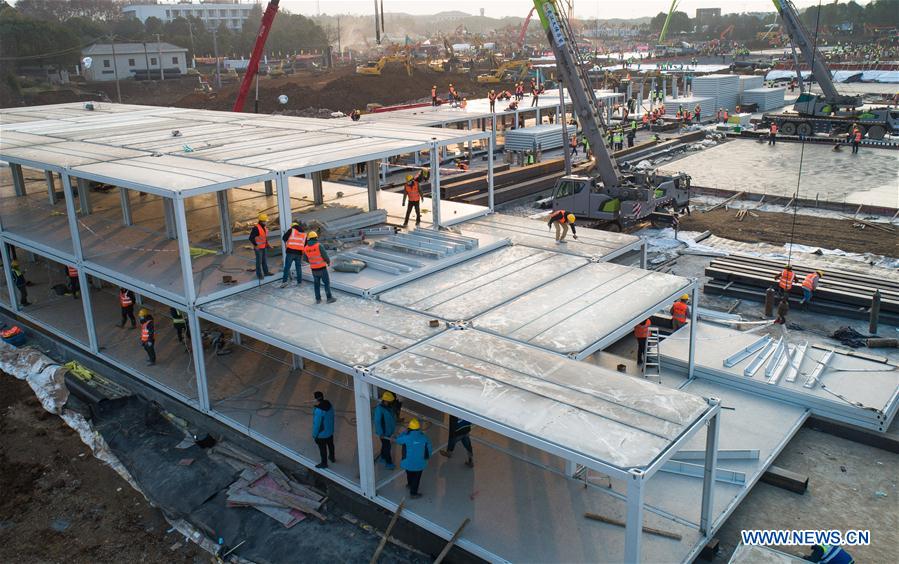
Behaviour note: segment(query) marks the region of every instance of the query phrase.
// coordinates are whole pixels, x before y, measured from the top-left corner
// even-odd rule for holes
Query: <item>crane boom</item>
[[[584,65],[580,59],[575,39],[567,20],[560,8],[558,0],[534,0],[536,10],[555,56],[558,72],[566,88],[583,131],[593,150],[595,158],[594,166],[605,187],[619,186],[621,182],[621,172],[611,154],[611,150],[603,133],[606,128]]]
[[[242,112],[251,85],[258,72],[259,62],[263,53],[266,40],[278,9],[280,0],[270,0],[262,17],[259,31],[256,38],[253,50],[234,105],[232,111],[237,112]]]

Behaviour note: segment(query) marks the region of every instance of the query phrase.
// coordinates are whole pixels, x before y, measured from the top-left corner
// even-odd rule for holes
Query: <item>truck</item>
[[[639,221],[648,220],[660,223],[672,223],[680,212],[688,208],[690,200],[690,177],[684,173],[664,174],[654,170],[622,170],[613,156],[605,132],[608,128],[599,110],[595,94],[587,74],[587,65],[581,60],[571,28],[558,0],[534,0],[535,7],[555,56],[558,80],[567,88],[576,117],[593,152],[594,159],[586,174],[564,176],[557,181],[552,196],[553,211],[563,210],[578,217],[588,219],[614,230],[621,230]]]
[[[772,0],[781,18],[781,24],[791,41],[800,93],[791,111],[764,113],[760,123],[763,128],[770,128],[771,124],[776,124],[780,132],[786,135],[809,136],[818,133],[830,135],[840,135],[849,133],[853,127],[858,127],[864,136],[879,141],[888,133],[894,135],[899,134],[899,109],[886,107],[864,107],[861,96],[842,95],[838,92],[833,82],[831,73],[822,54],[818,49],[816,43],[801,20],[795,7],[790,0]],[[796,54],[797,48],[808,65],[823,94],[815,94],[805,90]]]

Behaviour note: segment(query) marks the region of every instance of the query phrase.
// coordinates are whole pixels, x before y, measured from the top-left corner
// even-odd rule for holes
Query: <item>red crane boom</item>
[[[280,0],[270,0],[262,17],[259,31],[257,35],[251,57],[244,76],[241,83],[237,98],[233,107],[232,111],[237,112],[242,112],[251,85],[258,71],[259,63],[262,56],[267,38],[276,14],[278,10]]]

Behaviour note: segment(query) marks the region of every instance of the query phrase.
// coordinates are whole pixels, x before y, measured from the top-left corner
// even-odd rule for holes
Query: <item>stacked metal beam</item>
[[[446,232],[429,229],[417,229],[412,232],[401,233],[376,240],[371,246],[365,245],[354,247],[340,253],[335,259],[339,258],[362,261],[370,268],[396,275],[408,273],[427,266],[427,260],[437,260],[476,248],[479,244],[477,239]]]
[[[692,84],[694,96],[701,97],[708,97],[713,99],[714,112],[719,108],[724,108],[731,112],[735,110],[739,97],[740,78],[739,75],[713,74],[694,78]]]
[[[742,104],[758,104],[758,111],[766,111],[785,106],[785,88],[766,88],[762,87],[757,88],[744,90],[742,94]]]
[[[321,222],[322,230],[328,234],[332,234],[343,231],[361,229],[375,225],[386,223],[387,219],[387,210],[379,209],[373,211],[361,213],[347,217]]]
[[[747,90],[752,89],[762,88],[764,84],[764,77],[753,75],[741,75],[739,78],[739,93],[742,94]]]
[[[512,151],[526,151],[535,150],[539,148],[544,151],[563,147],[563,141],[562,126],[559,124],[541,125],[533,127],[517,129],[505,132],[505,149]]]

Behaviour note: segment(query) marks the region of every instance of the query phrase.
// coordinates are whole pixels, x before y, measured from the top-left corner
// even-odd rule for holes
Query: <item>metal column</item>
[[[679,77],[675,76],[672,79],[672,97],[676,99],[678,96],[678,78]]]
[[[316,171],[311,174],[312,178],[313,188],[314,205],[322,205],[324,201],[323,198],[323,186],[322,171]],[[352,166],[355,168],[355,165]]]
[[[488,140],[487,178],[488,200],[488,208],[492,213],[494,210],[494,161],[495,137],[491,136]]]
[[[78,194],[82,216],[90,215],[92,211],[89,192],[90,184],[86,179],[81,178],[77,178]]]
[[[629,478],[627,482],[626,520],[625,537],[624,562],[628,564],[636,564],[641,562],[641,554],[643,519],[643,499],[644,495],[643,484],[643,472],[631,468]]]
[[[564,90],[562,87],[562,82],[559,80],[559,96],[560,100],[559,107],[560,112],[558,114],[562,129],[564,162],[565,166],[565,175],[567,176],[572,174],[570,140],[568,135],[567,122],[564,100]],[[576,136],[576,129],[575,131],[575,138]]]
[[[467,142],[467,149],[469,156],[470,157],[473,151],[473,142],[470,138]],[[469,134],[471,132],[472,128],[472,120],[468,120],[467,122]]]
[[[638,114],[643,112],[644,98],[644,84],[642,80],[639,87],[637,110]]]
[[[24,178],[21,165],[12,163],[9,164],[10,169],[16,196],[26,196],[26,190]]]
[[[52,171],[45,171],[45,177],[47,185],[49,201],[51,205],[55,205],[57,202],[56,190],[55,185],[54,175]]]
[[[374,211],[378,209],[378,191],[380,186],[379,171],[379,161],[375,160],[367,162],[366,167],[367,177],[368,211]]]
[[[519,128],[519,112],[516,108],[514,115],[514,128],[517,129]]]
[[[535,114],[535,125],[540,125],[541,123],[541,112],[539,107],[536,107]]]
[[[272,180],[265,180],[264,183],[264,192],[266,196],[272,196],[274,193]]]
[[[170,239],[175,239],[177,231],[175,223],[175,217],[172,198],[166,197],[161,197],[163,209],[166,233],[167,237]],[[182,205],[183,207],[183,200]]]
[[[689,331],[689,347],[688,370],[688,378],[693,378],[695,367],[695,351],[698,316],[698,304],[699,290],[696,286],[696,281],[694,278],[694,286],[691,292],[691,305],[690,309],[691,315]]]
[[[122,187],[118,187],[120,195],[121,204],[123,220],[123,226],[129,226],[133,225],[132,206],[131,208],[130,191],[126,188]]]
[[[430,180],[431,186],[431,203],[433,217],[432,222],[435,229],[440,229],[440,162],[438,158],[438,146],[436,140],[433,140],[431,144],[431,176]]]
[[[4,274],[9,294],[10,303],[14,311],[18,313],[20,310],[20,306],[16,294],[16,286],[12,275],[11,258],[6,242],[0,241],[0,257],[2,257]]]
[[[375,498],[376,492],[374,458],[372,437],[373,435],[371,414],[371,386],[363,380],[358,372],[354,377],[355,408],[357,427],[356,432],[357,436],[360,485],[363,495],[369,498]]]
[[[715,473],[717,465],[720,414],[720,410],[707,423],[706,445],[704,466],[700,526],[700,532],[705,535],[709,534],[714,521],[713,516],[714,505],[713,498],[715,483]],[[716,398],[709,398],[709,404],[716,406],[721,402]]]
[[[193,360],[195,367],[195,374],[197,383],[198,401],[200,409],[205,412],[210,411],[210,406],[205,363],[205,355],[203,349],[203,343],[200,320],[192,306],[188,308],[187,319],[190,328]]]
[[[216,196],[220,225],[220,234],[222,242],[222,249],[225,254],[233,254],[232,222],[230,212],[230,189],[216,192]]]
[[[641,246],[640,267],[642,269],[647,269],[647,262],[648,246],[645,238],[644,240],[643,238]]]
[[[72,240],[73,252],[79,276],[79,282],[90,349],[95,354],[99,352],[99,348],[91,303],[90,289],[87,278],[83,268],[84,256],[78,226],[78,219],[75,209],[71,181],[71,177],[67,174],[62,175],[63,188],[70,234]]]

